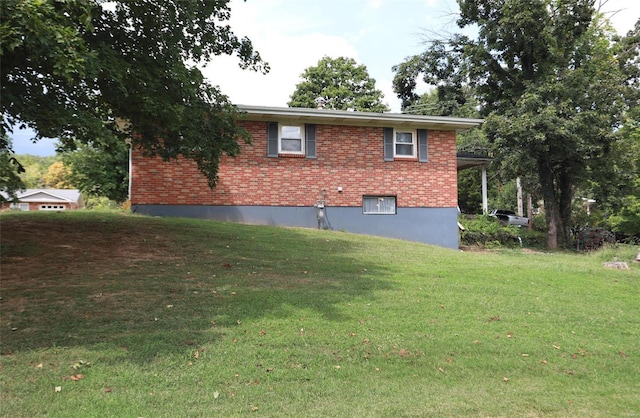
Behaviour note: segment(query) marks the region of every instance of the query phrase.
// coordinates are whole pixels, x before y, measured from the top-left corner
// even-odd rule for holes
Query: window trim
[[[362,210],[364,215],[396,215],[398,207],[397,204],[397,195],[362,195]],[[393,212],[377,211],[375,212],[367,211],[365,207],[365,199],[378,199],[378,201],[385,199],[393,199]]]
[[[305,155],[305,124],[287,124],[279,123],[278,126],[278,154],[304,155]],[[282,148],[282,139],[299,139],[297,138],[283,138],[283,129],[288,127],[294,127],[299,129],[300,135],[300,151],[284,150]]]
[[[39,210],[47,211],[62,210],[66,210],[66,206],[61,204],[40,204],[39,206]]]
[[[393,135],[393,154],[394,158],[405,159],[414,159],[418,157],[418,137],[416,129],[402,129],[394,128]],[[412,149],[412,155],[397,154],[397,145],[408,145],[408,143],[397,142],[397,137],[399,133],[410,133],[412,141],[411,143]]]

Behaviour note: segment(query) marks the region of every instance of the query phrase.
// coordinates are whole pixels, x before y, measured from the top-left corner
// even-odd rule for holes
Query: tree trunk
[[[571,217],[572,213],[573,189],[571,175],[564,170],[563,169],[559,176],[558,188],[559,202],[559,211],[561,226],[561,232],[562,246],[566,248],[570,246],[572,241],[571,227],[572,223]]]
[[[547,223],[547,249],[556,249],[558,246],[558,239],[557,228],[558,230],[557,219],[558,217],[553,215],[552,210],[548,210],[546,200],[545,201],[545,212]]]
[[[547,247],[550,249],[554,249],[558,248],[558,229],[561,227],[560,214],[554,186],[553,174],[549,166],[546,161],[538,160],[538,172],[544,204],[544,209],[547,226]]]

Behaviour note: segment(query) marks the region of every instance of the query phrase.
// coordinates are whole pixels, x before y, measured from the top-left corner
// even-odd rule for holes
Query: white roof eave
[[[346,111],[324,109],[290,108],[238,105],[238,109],[245,113],[244,119],[266,121],[276,120],[280,121],[293,120],[309,123],[385,127],[406,126],[436,130],[448,130],[465,131],[481,125],[485,121],[481,119],[474,119],[447,117],[418,115],[407,114]]]

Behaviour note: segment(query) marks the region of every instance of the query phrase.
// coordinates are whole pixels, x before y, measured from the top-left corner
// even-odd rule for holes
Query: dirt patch
[[[29,218],[16,217],[2,220],[0,240],[2,247],[2,288],[6,290],[15,281],[19,281],[22,288],[31,281],[31,286],[47,286],[46,276],[65,274],[100,276],[122,271],[143,262],[159,260],[168,260],[182,258],[171,252],[171,244],[165,235],[159,235],[153,225],[127,223],[125,228],[105,222],[104,225],[82,222],[73,222],[72,218],[66,219],[65,215],[52,213],[50,217]],[[92,225],[90,230],[85,225]]]

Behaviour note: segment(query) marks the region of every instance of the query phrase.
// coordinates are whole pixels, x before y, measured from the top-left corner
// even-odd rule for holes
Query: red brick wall
[[[316,125],[317,159],[295,158],[270,158],[266,156],[267,122],[242,122],[252,135],[253,145],[242,144],[241,154],[237,158],[224,157],[221,161],[218,186],[212,191],[194,163],[183,159],[176,162],[164,163],[159,159],[143,158],[140,153],[134,152],[132,178],[132,204],[215,205],[312,206],[320,197],[323,187],[327,192],[326,202],[330,206],[362,206],[362,195],[397,195],[397,207],[457,207],[457,183],[455,131],[429,131],[428,142],[429,162],[423,163],[413,160],[383,161],[383,129],[351,126]],[[336,190],[342,186],[342,193]]]

